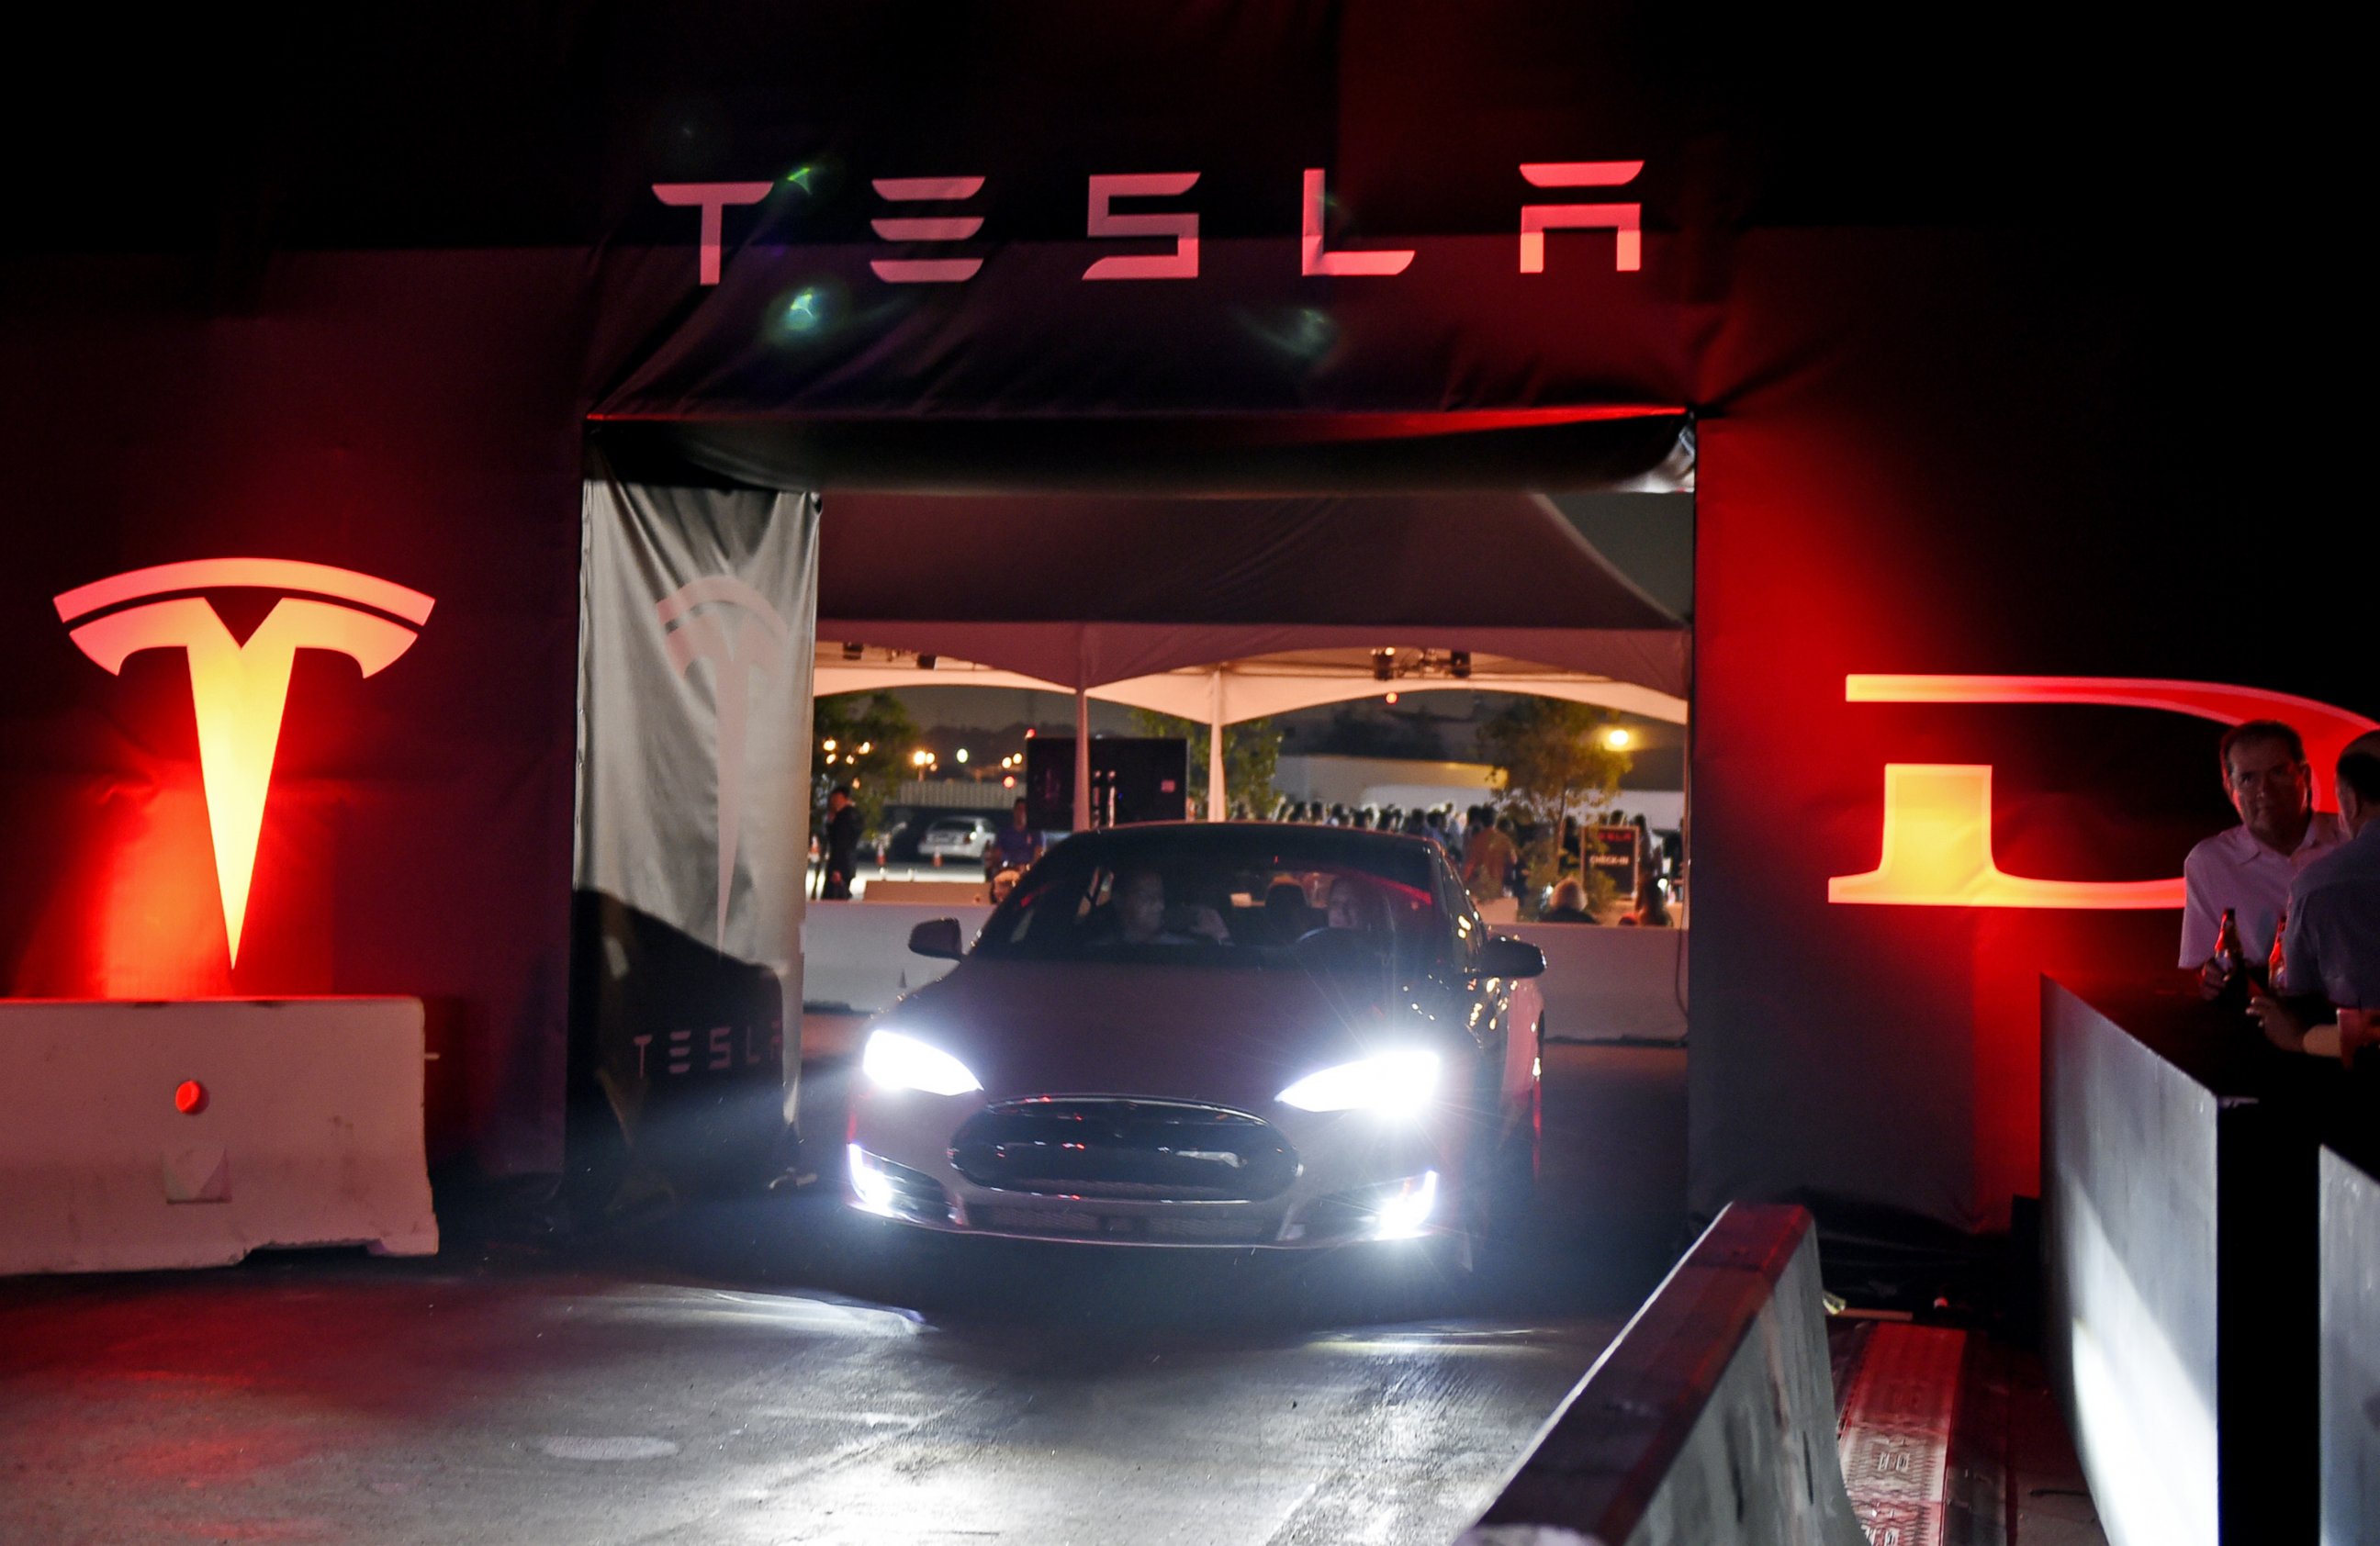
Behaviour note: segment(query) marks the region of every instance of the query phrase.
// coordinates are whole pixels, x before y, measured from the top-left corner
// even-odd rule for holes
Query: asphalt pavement
[[[1444,1278],[1417,1253],[1368,1245],[1323,1259],[919,1238],[840,1209],[827,1188],[686,1205],[565,1241],[457,1240],[430,1262],[377,1261],[355,1252],[265,1253],[221,1272],[0,1282],[0,1542],[21,1546],[234,1541],[395,1543],[1000,1542],[1073,1543],[1442,1542],[1466,1524],[1683,1243],[1684,1054],[1677,1049],[1548,1047],[1546,1174],[1533,1238],[1512,1258],[1468,1283]],[[820,1119],[837,1105],[844,1046],[830,1025],[815,1031],[805,1108]]]

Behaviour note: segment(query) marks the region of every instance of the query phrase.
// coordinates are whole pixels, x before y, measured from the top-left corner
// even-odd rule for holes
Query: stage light
[[[1002,782],[1003,789],[1014,789],[1016,784],[1015,777],[1012,774],[1003,777]]]
[[[954,755],[957,762],[963,765],[969,761],[970,754],[968,749],[962,747],[956,750]]]
[[[863,741],[857,748],[858,755],[868,755],[872,750],[872,743]]]
[[[830,738],[821,742],[821,749],[832,754],[838,749],[838,743],[836,739]]]
[[[1392,706],[1398,703],[1400,698],[1400,694],[1394,690],[1385,694],[1384,700],[1386,704]]]
[[[1604,740],[1608,748],[1617,751],[1627,749],[1633,743],[1633,733],[1625,727],[1614,727],[1606,732]]]
[[[1472,675],[1472,660],[1470,652],[1466,650],[1454,650],[1449,656],[1451,673],[1456,680],[1466,680]]]

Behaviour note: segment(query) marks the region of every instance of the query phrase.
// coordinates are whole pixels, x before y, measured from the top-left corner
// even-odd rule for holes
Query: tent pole
[[[1210,821],[1225,820],[1228,813],[1225,784],[1224,728],[1224,679],[1220,668],[1212,675],[1208,785],[1208,816]]]
[[[1075,719],[1074,803],[1073,821],[1075,832],[1086,832],[1091,828],[1092,796],[1090,772],[1090,743],[1088,697],[1087,689],[1078,686],[1075,692]]]

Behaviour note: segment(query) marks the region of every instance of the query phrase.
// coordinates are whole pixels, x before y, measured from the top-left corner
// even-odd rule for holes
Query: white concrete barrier
[[[0,1001],[0,1057],[15,1080],[9,1113],[0,1124],[0,1274],[192,1267],[228,1264],[262,1247],[363,1243],[381,1254],[432,1254],[439,1244],[423,1151],[423,1005],[416,998],[332,998],[272,1001],[103,1002]]]
[[[1534,923],[1502,929],[1537,946],[1545,952],[1548,969],[1539,984],[1545,1001],[1547,1037],[1551,1042],[1585,1042],[1625,1039],[1682,1042],[1688,1030],[1684,1004],[1686,930]]]
[[[807,1008],[874,1014],[911,989],[939,979],[952,969],[954,962],[912,955],[907,947],[910,932],[917,923],[947,916],[960,921],[963,936],[970,941],[992,911],[988,905],[874,901],[812,901],[808,907],[802,931],[804,963],[803,995]]]
[[[1548,1423],[1493,1504],[1457,1546],[1868,1546],[1841,1473],[1815,1238],[1807,1214],[1798,1208],[1730,1204],[1686,1254]]]

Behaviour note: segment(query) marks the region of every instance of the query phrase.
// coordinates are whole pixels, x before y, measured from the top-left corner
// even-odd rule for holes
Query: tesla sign
[[[2114,910],[2180,908],[2185,900],[2181,877],[2124,882],[2076,882],[2013,876],[1999,870],[1992,855],[1992,768],[1989,765],[1886,764],[1880,861],[1874,870],[1828,879],[1828,901],[1859,904]],[[2346,742],[2377,726],[2368,719],[2313,700],[2247,687],[2170,680],[2000,676],[1852,674],[1845,678],[1845,700],[1854,703],[2094,705],[2159,709],[2235,725],[2256,718],[2286,720],[2301,732],[2313,763],[2316,805],[2327,803],[2330,770]]]
[[[388,581],[340,568],[292,561],[247,558],[188,562],[125,572],[55,597],[56,612],[83,653],[112,674],[133,654],[149,649],[179,649],[188,660],[197,727],[201,776],[231,960],[237,963],[257,850],[296,651],[315,648],[346,655],[370,678],[407,651],[432,610],[433,598]],[[237,641],[203,591],[262,588],[285,593],[246,641]]]
[[[880,239],[903,245],[900,254],[870,260],[871,272],[886,284],[962,284],[982,268],[981,256],[948,249],[982,233],[987,217],[972,206],[989,180],[979,174],[874,179],[870,186],[882,209],[870,226]],[[1172,239],[1172,251],[1102,258],[1089,263],[1081,277],[1086,281],[1194,280],[1199,275],[1199,223],[1196,209],[1177,204],[1130,213],[1115,210],[1117,199],[1179,200],[1194,192],[1201,172],[1095,174],[1087,178],[1086,236],[1102,238]],[[1609,230],[1614,234],[1614,270],[1635,272],[1642,266],[1642,205],[1634,201],[1562,201],[1522,202],[1517,211],[1517,272],[1544,273],[1548,231]],[[1392,277],[1404,272],[1415,259],[1413,249],[1330,250],[1325,246],[1326,168],[1304,168],[1301,178],[1300,275]],[[777,185],[757,181],[655,184],[652,191],[662,204],[698,211],[698,283],[706,287],[721,283],[725,209],[759,204]],[[1615,187],[1633,182],[1643,170],[1643,161],[1519,163],[1518,175],[1530,187],[1555,190]]]

